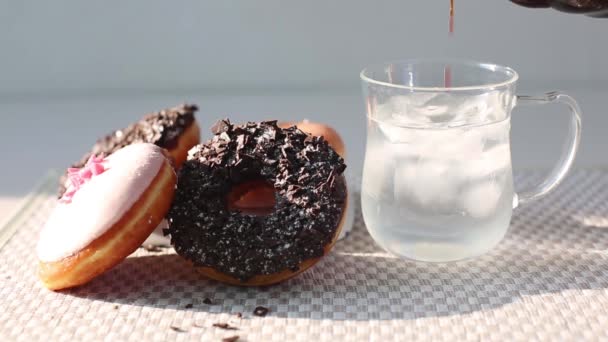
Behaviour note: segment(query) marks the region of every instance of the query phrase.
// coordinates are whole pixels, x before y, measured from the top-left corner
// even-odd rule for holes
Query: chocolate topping
[[[125,129],[117,130],[98,140],[91,150],[91,151],[84,155],[80,161],[71,166],[75,168],[80,168],[85,165],[90,156],[93,155],[105,157],[128,145],[135,143],[153,143],[160,147],[167,149],[172,149],[177,145],[179,137],[194,121],[194,114],[199,108],[195,105],[184,104],[176,107],[145,115],[142,120],[129,126]],[[64,186],[66,178],[62,177],[60,181],[59,198],[66,191]]]
[[[267,315],[270,310],[270,309],[267,308],[262,306],[259,306],[255,308],[253,312],[254,315],[257,316],[263,317]]]
[[[212,326],[215,327],[222,329],[229,330],[238,330],[238,328],[232,326],[227,323],[213,323]]]
[[[341,219],[346,197],[346,189],[343,174],[346,167],[343,160],[322,137],[313,137],[294,127],[282,129],[273,121],[234,126],[226,119],[213,126],[215,135],[211,140],[192,149],[188,159],[179,173],[175,199],[168,215],[169,227],[164,233],[171,235],[171,241],[177,253],[199,266],[210,267],[244,281],[256,275],[264,275],[276,273],[286,269],[297,270],[299,264],[305,260],[322,256],[326,245],[331,242]],[[227,209],[226,198],[232,187],[250,180],[264,180],[275,187],[276,205],[274,211],[266,216],[253,216]]]

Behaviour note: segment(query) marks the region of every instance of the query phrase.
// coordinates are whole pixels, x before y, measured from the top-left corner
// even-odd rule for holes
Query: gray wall
[[[456,0],[456,36],[449,41],[446,35],[448,0],[329,0],[289,1],[282,0],[222,1],[16,1],[3,0],[0,13],[0,94],[61,92],[65,90],[83,92],[104,90],[231,89],[302,87],[330,87],[357,86],[357,72],[367,64],[388,59],[447,55],[485,60],[512,66],[523,74],[523,81],[534,84],[565,87],[570,82],[593,84],[608,82],[608,68],[605,64],[608,56],[608,20],[593,19],[546,10],[531,10],[518,7],[505,0]]]
[[[608,166],[606,130],[608,126],[606,104],[608,97],[608,21],[544,10],[531,10],[518,7],[505,0],[456,0],[456,35],[448,40],[447,31],[448,0],[319,0],[297,1],[275,0],[157,1],[60,1],[0,0],[0,149],[4,160],[15,166],[0,170],[0,196],[25,194],[49,168],[63,168],[79,158],[100,135],[134,121],[144,113],[189,100],[202,106],[198,118],[207,138],[209,126],[218,118],[229,117],[235,121],[269,119],[296,120],[306,118],[327,122],[340,130],[348,147],[350,168],[356,173],[362,163],[365,140],[364,109],[360,96],[358,74],[366,64],[400,58],[450,56],[478,59],[512,66],[521,73],[520,92],[564,89],[580,100],[584,113],[584,133],[577,166]],[[549,106],[517,110],[513,117],[513,155],[515,167],[549,167],[557,158],[568,120],[563,107]]]

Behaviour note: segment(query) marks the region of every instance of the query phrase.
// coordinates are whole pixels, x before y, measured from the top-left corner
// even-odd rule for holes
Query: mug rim
[[[418,58],[416,59],[401,59],[372,64],[364,68],[360,73],[360,79],[366,83],[399,89],[424,92],[424,91],[433,92],[486,90],[500,88],[509,86],[515,83],[519,78],[518,73],[513,69],[509,67],[497,64],[466,59],[433,58],[427,59]],[[495,72],[499,71],[509,77],[503,82],[484,83],[477,85],[449,87],[442,87],[414,86],[402,84],[398,84],[377,80],[366,74],[373,68],[384,67],[395,64],[405,65],[420,64],[423,63],[441,63],[447,65],[460,65],[471,66]]]

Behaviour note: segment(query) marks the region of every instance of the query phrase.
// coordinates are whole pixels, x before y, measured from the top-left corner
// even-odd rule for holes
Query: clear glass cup
[[[518,76],[513,69],[498,65],[456,60],[407,60],[368,67],[361,72],[363,92],[367,110],[367,138],[361,198],[363,216],[368,230],[376,242],[389,252],[414,260],[438,262],[453,261],[478,256],[488,251],[501,241],[509,226],[513,208],[546,195],[560,183],[572,165],[579,144],[581,128],[580,110],[573,98],[558,92],[550,92],[540,96],[515,95],[515,89]],[[570,131],[560,160],[544,181],[523,192],[514,193],[510,147],[510,112],[518,103],[541,104],[553,102],[565,104],[571,111]]]

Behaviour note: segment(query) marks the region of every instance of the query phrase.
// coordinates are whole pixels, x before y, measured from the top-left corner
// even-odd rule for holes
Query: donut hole
[[[275,190],[273,186],[264,180],[251,180],[233,186],[226,199],[228,209],[234,211],[239,211],[247,215],[262,216],[266,216],[273,212],[276,202],[275,195]]]

